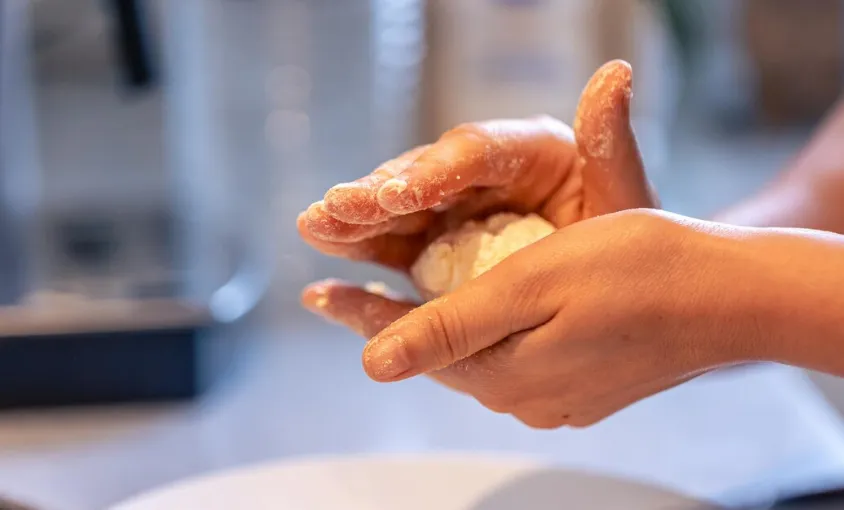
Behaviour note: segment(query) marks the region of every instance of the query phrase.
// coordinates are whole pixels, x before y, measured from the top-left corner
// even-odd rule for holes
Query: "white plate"
[[[549,510],[554,509],[695,510],[713,507],[655,487],[607,477],[543,467],[537,464],[518,460],[472,456],[424,456],[409,458],[349,458],[290,461],[256,467],[205,477],[168,487],[119,505],[111,510],[310,510],[340,509],[345,510],[509,510],[514,509]]]

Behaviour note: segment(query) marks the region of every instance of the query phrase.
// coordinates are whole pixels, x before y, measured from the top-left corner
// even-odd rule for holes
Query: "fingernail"
[[[325,201],[322,200],[314,202],[309,206],[308,207],[306,212],[309,214],[316,213],[320,213],[324,212],[324,202]]]
[[[407,189],[408,185],[407,181],[397,178],[392,178],[384,182],[380,189],[380,192],[385,193],[395,194],[397,195],[403,193]]]
[[[338,183],[331,187],[328,191],[337,191],[349,189],[356,189],[362,187],[359,183],[353,182],[346,182],[342,183]]]
[[[370,376],[376,380],[384,381],[396,378],[406,372],[411,368],[404,341],[401,337],[393,335],[385,337],[377,337],[368,344],[364,352],[364,361],[365,369]]]
[[[324,202],[330,202],[341,203],[349,199],[349,197],[357,197],[361,190],[366,190],[365,187],[358,183],[340,183],[328,189],[324,196]]]
[[[359,183],[343,183],[330,188],[326,193],[324,197],[326,211],[340,220],[356,224],[371,224],[383,222],[393,215],[385,210],[377,203],[376,194],[378,188]]]
[[[384,183],[379,189],[377,195],[378,203],[385,209],[396,214],[403,214],[415,210],[419,207],[419,199],[413,191],[408,189],[409,185],[407,181],[399,178],[392,178]]]
[[[327,308],[329,301],[327,296],[319,296],[314,302],[313,307],[314,311],[322,315],[326,314],[325,313],[325,309]]]
[[[303,304],[305,308],[315,314],[322,316],[327,316],[327,308],[329,304],[328,285],[332,282],[329,281],[311,285],[306,291],[306,293],[312,293],[316,298],[312,300],[308,299],[303,300]]]

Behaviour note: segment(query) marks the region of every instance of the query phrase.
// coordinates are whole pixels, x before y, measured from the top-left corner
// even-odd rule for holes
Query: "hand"
[[[465,124],[445,134],[434,144],[417,148],[383,165],[370,174],[354,182],[335,186],[298,218],[298,228],[302,237],[316,249],[326,254],[350,259],[375,262],[405,272],[424,248],[437,235],[472,218],[503,210],[523,213],[536,212],[560,228],[589,217],[631,208],[656,206],[656,202],[646,179],[629,117],[633,74],[628,64],[615,60],[599,69],[584,90],[577,112],[573,130],[559,121],[546,117]]]
[[[751,259],[742,251],[747,234],[738,229],[654,211],[634,210],[599,217],[574,224],[512,255],[497,266],[448,295],[416,308],[414,303],[378,295],[337,282],[324,282],[305,291],[306,305],[367,335],[375,335],[364,351],[364,368],[376,381],[391,382],[426,373],[452,388],[471,395],[491,410],[511,414],[532,427],[587,426],[637,401],[714,368],[752,358],[749,346],[757,345],[762,326],[770,323],[752,312],[759,296],[776,295],[763,287],[772,275],[763,269],[763,278],[754,278]],[[780,250],[771,244],[761,251]]]
[[[419,147],[381,166],[369,175],[353,183],[336,186],[298,218],[298,231],[312,246],[326,254],[377,263],[406,272],[422,250],[434,237],[466,220],[502,210],[538,213],[560,228],[588,218],[625,209],[656,206],[656,200],[647,182],[629,118],[632,81],[630,66],[616,60],[599,69],[584,90],[572,130],[563,123],[546,117],[517,121],[496,121],[459,126],[431,146]],[[322,316],[343,323],[368,339],[418,305],[412,301],[388,298],[333,280],[310,286],[303,294],[304,305]],[[466,391],[448,375],[451,369],[432,374],[434,378],[457,390]],[[367,361],[370,376],[380,370]]]

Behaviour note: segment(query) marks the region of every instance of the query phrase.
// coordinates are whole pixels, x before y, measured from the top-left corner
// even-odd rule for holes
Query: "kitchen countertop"
[[[587,430],[532,431],[507,416],[493,414],[466,397],[456,395],[423,378],[389,386],[369,382],[358,365],[361,341],[340,330],[303,316],[283,327],[264,319],[241,334],[227,332],[244,342],[242,362],[233,375],[205,398],[187,405],[18,413],[0,415],[0,492],[55,510],[80,510],[101,507],[158,485],[195,474],[267,460],[307,455],[444,451],[476,451],[518,454],[573,468],[624,476],[661,485],[698,497],[725,498],[747,488],[795,487],[832,478],[844,481],[844,429],[838,417],[802,372],[779,366],[754,366],[706,376],[640,403]]]

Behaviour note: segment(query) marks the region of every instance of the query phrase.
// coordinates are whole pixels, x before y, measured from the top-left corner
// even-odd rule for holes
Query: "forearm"
[[[721,222],[739,225],[765,227],[785,227],[808,228],[844,233],[844,99],[841,99],[803,151],[784,174],[758,194],[716,215],[715,219]]]
[[[736,283],[737,302],[748,306],[760,333],[747,358],[774,361],[844,376],[844,235],[797,229],[753,229],[752,234],[740,241],[744,246],[740,262],[746,266],[746,277]]]

